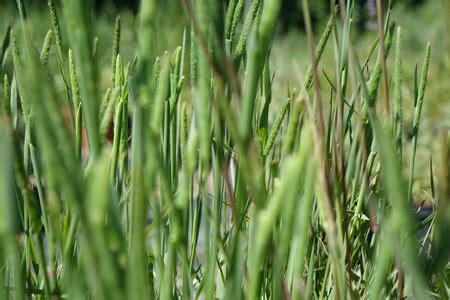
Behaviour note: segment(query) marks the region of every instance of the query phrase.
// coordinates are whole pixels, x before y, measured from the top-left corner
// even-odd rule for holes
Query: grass
[[[160,2],[151,0],[141,2],[133,52],[124,41],[129,23],[123,16],[110,23],[110,50],[94,35],[89,1],[66,0],[59,6],[48,0],[47,27],[42,37],[38,36],[27,6],[18,0],[19,20],[5,36],[1,54],[3,84],[0,119],[0,154],[5,162],[0,170],[0,297],[8,299],[77,299],[206,298],[246,299],[361,298],[449,298],[448,240],[444,237],[450,228],[448,155],[450,143],[447,130],[442,130],[436,153],[428,162],[433,213],[424,222],[417,221],[413,207],[416,156],[422,157],[422,111],[429,103],[428,88],[434,55],[431,46],[422,44],[423,62],[411,78],[403,76],[411,66],[405,56],[404,29],[393,24],[396,7],[379,7],[377,32],[367,53],[361,50],[352,31],[352,1],[334,9],[320,37],[311,26],[308,1],[302,1],[306,32],[304,62],[309,62],[297,83],[278,92],[275,35],[281,0],[253,1],[249,8],[240,0],[224,3],[210,0],[182,1],[188,24],[173,51],[160,51],[159,44],[166,43],[160,26],[170,26],[159,15]],[[405,103],[404,85],[413,86],[413,113]],[[406,157],[404,131],[413,131],[412,154]],[[414,114],[412,126],[404,121],[406,113]],[[417,235],[421,228],[429,228],[426,238]],[[425,239],[431,240],[429,249],[424,247]],[[402,174],[409,167],[408,177]]]

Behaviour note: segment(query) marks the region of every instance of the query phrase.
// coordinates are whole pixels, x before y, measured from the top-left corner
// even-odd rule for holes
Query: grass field
[[[138,15],[112,9],[93,16],[90,1],[65,0],[61,4],[48,0],[48,7],[20,1],[0,11],[1,63],[0,155],[3,162],[0,171],[0,299],[216,299],[338,299],[381,298],[448,299],[450,294],[449,233],[450,227],[450,140],[448,133],[450,111],[449,4],[444,1],[429,1],[415,10],[376,1],[379,9],[373,28],[360,33],[353,27],[353,1],[340,1],[327,19],[312,27],[308,1],[301,1],[306,32],[290,31],[282,36],[277,30],[281,0],[250,1],[182,0],[179,5],[143,0]]]

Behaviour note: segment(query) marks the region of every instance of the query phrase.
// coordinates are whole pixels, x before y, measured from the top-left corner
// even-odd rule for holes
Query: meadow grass
[[[403,77],[402,29],[393,23],[390,3],[386,8],[377,0],[378,34],[366,58],[356,52],[352,28],[354,1],[342,1],[334,8],[320,37],[313,32],[308,1],[302,0],[310,65],[296,88],[287,88],[283,99],[273,99],[274,69],[270,59],[282,0],[248,1],[182,0],[189,23],[177,48],[159,54],[157,44],[164,37],[159,33],[158,0],[143,0],[139,9],[136,56],[128,63],[122,52],[122,17],[116,16],[109,53],[100,53],[89,1],[67,0],[59,6],[48,0],[48,31],[45,37],[36,37],[23,0],[16,1],[21,23],[7,30],[2,46],[0,74],[3,80],[0,116],[0,154],[4,162],[0,171],[0,294],[2,299],[194,299],[283,299],[436,298],[449,299],[448,233],[450,229],[450,171],[449,166],[450,138],[445,130],[429,166],[433,213],[423,221],[418,221],[412,199],[416,155],[422,151],[418,143],[422,109],[428,102],[426,90],[432,50],[426,44],[422,66],[409,83]],[[414,86],[413,153],[404,165],[404,104],[402,90],[402,84]],[[101,89],[99,58],[107,55],[110,68],[106,89]],[[325,67],[335,73],[330,77],[320,63],[326,47],[333,51],[334,63]],[[394,73],[387,67],[387,58],[394,51]],[[429,228],[425,238],[417,233],[424,228]],[[403,177],[403,170],[409,167],[408,178]],[[62,81],[64,93],[56,92]]]

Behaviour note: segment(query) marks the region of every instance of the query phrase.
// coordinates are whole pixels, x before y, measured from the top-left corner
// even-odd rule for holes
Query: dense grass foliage
[[[310,65],[297,89],[287,88],[284,99],[273,99],[272,87],[275,70],[269,65],[272,45],[282,0],[249,1],[183,0],[184,9],[191,22],[177,48],[162,54],[157,52],[157,40],[165,38],[159,33],[158,0],[141,0],[136,55],[132,61],[125,61],[121,53],[121,17],[115,19],[107,90],[100,89],[98,39],[94,38],[91,1],[65,0],[58,6],[48,0],[48,35],[36,37],[23,1],[17,0],[20,24],[6,31],[1,50],[0,71],[3,81],[0,116],[0,299],[193,299],[304,299],[308,298],[357,299],[449,297],[450,163],[450,140],[446,131],[440,135],[438,152],[430,159],[429,170],[433,212],[423,220],[416,216],[422,208],[413,207],[415,169],[422,110],[427,104],[426,89],[431,56],[431,44],[423,46],[424,56],[412,82],[403,79],[402,30],[391,21],[392,5],[383,8],[377,0],[378,34],[366,58],[357,54],[352,36],[354,1],[342,1],[333,9],[322,35],[313,35],[308,0],[301,1],[308,43]],[[404,166],[402,85],[414,86],[414,119],[412,131],[412,154]],[[334,51],[334,75],[327,74],[320,64],[325,48]],[[386,67],[387,56],[394,56],[395,66]],[[62,82],[65,94],[55,92]]]

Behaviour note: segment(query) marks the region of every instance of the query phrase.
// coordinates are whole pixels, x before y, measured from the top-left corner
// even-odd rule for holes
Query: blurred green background
[[[420,71],[426,44],[429,40],[432,44],[432,55],[418,145],[421,149],[417,164],[418,179],[414,185],[415,195],[424,195],[423,190],[429,185],[428,168],[428,160],[437,146],[436,141],[443,130],[450,127],[450,0],[398,0],[393,2],[392,20],[402,28],[404,48],[403,64],[404,68],[403,94],[404,102],[404,126],[405,160],[409,161],[408,155],[410,140],[412,134],[414,69],[417,64]],[[272,47],[271,67],[274,72],[273,95],[275,101],[281,101],[286,95],[287,87],[298,89],[309,63],[300,0],[284,0],[277,31]],[[121,50],[125,61],[129,61],[134,57],[137,47],[136,33],[139,21],[135,14],[139,4],[138,0],[98,0],[92,2],[93,30],[98,39],[98,65],[100,90],[105,91],[109,83],[110,61],[114,19],[119,14],[122,19],[122,35]],[[183,0],[160,0],[158,6],[158,38],[155,42],[159,53],[172,50],[182,43],[183,33],[189,26],[190,18],[183,4]],[[377,36],[375,9],[375,0],[355,0],[355,12],[353,19],[357,29],[352,34],[352,39],[360,60],[364,60]],[[39,49],[51,24],[46,0],[32,1],[25,1],[28,15],[34,25],[33,32],[36,49]],[[0,0],[0,37],[4,36],[8,25],[15,27],[20,39],[19,19],[14,0]],[[314,30],[319,36],[330,13],[330,0],[315,0],[310,2]],[[324,72],[333,79],[334,75],[334,60],[332,47],[328,46],[319,68],[324,93],[329,93],[329,88],[323,73]],[[389,74],[393,74],[393,55],[389,55],[388,62]],[[8,61],[6,68],[11,70],[12,66]],[[59,92],[64,93],[62,81]],[[384,7],[388,7],[388,1],[383,1]],[[247,8],[251,1],[246,0]],[[56,51],[56,47],[52,47],[51,51]],[[65,25],[61,21],[63,30]]]

